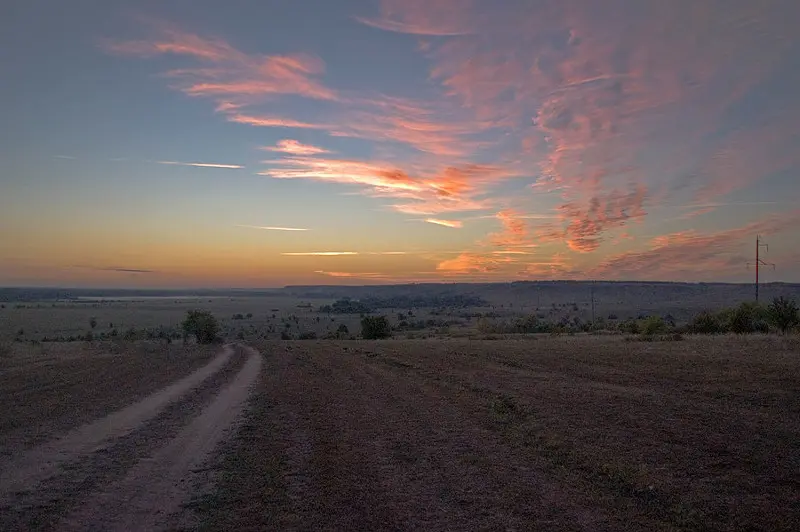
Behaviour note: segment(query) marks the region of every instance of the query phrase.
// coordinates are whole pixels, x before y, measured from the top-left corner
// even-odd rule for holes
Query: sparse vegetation
[[[343,298],[334,302],[333,304],[320,307],[319,312],[323,313],[346,314],[362,314],[371,312],[372,308],[364,303],[347,298]]]

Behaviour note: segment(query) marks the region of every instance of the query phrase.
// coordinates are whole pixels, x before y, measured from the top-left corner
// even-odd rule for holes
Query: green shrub
[[[391,337],[391,328],[388,319],[384,316],[364,316],[361,321],[362,333],[362,337],[365,339],[382,339]]]
[[[666,333],[668,328],[664,320],[658,316],[650,316],[644,320],[641,329],[642,334],[648,336],[652,336]]]
[[[696,315],[689,325],[689,332],[696,334],[718,334],[726,331],[722,322],[718,316],[708,311],[703,311]]]
[[[800,311],[795,301],[785,298],[782,296],[774,299],[772,303],[767,307],[768,318],[771,323],[783,333],[785,334],[792,328],[800,324]]]
[[[289,334],[285,331],[281,331],[280,338],[281,336],[281,340],[291,340],[292,338],[290,334]]]
[[[728,318],[728,329],[737,334],[749,334],[757,332],[768,332],[767,315],[766,309],[752,302],[746,302],[733,309],[727,311],[723,311],[721,315]]]
[[[317,335],[316,333],[312,331],[307,331],[309,332],[303,332],[299,334],[298,339],[299,340],[313,340],[317,339]]]
[[[620,324],[619,329],[623,332],[634,334],[639,334],[641,330],[638,321],[633,319],[629,319],[624,322]]]
[[[181,325],[185,335],[194,335],[200,344],[209,344],[215,342],[219,329],[219,324],[215,317],[208,311],[196,310],[188,312],[186,318]]]

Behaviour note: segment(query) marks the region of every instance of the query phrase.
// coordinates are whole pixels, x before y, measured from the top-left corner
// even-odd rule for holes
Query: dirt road
[[[222,352],[208,364],[173,384],[117,412],[73,430],[61,438],[34,448],[0,465],[0,529],[56,529],[150,530],[168,527],[178,519],[182,504],[188,500],[192,473],[234,425],[261,367],[262,359],[256,351],[245,347],[225,346]]]

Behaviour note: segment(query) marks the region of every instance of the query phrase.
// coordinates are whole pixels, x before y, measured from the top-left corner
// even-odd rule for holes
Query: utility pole
[[[595,300],[594,296],[595,288],[595,282],[593,279],[591,286],[591,304],[592,322],[592,326],[596,325],[595,324]]]
[[[752,264],[754,264],[756,277],[755,282],[755,298],[757,305],[759,301],[759,272],[760,266],[771,266],[774,271],[777,266],[773,263],[766,262],[760,259],[760,250],[763,246],[768,251],[768,244],[762,243],[760,235],[757,235],[756,242],[756,258],[755,263],[747,263],[749,267]]]

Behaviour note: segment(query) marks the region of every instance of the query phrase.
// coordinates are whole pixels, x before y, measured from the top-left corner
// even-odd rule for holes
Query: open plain
[[[795,336],[759,335],[686,336],[682,341],[645,341],[626,335],[520,335],[503,339],[451,338],[431,331],[428,339],[280,341],[253,335],[241,344],[210,346],[146,340],[6,344],[0,382],[4,410],[0,425],[0,529],[114,529],[313,530],[794,530],[800,517],[800,340]]]

